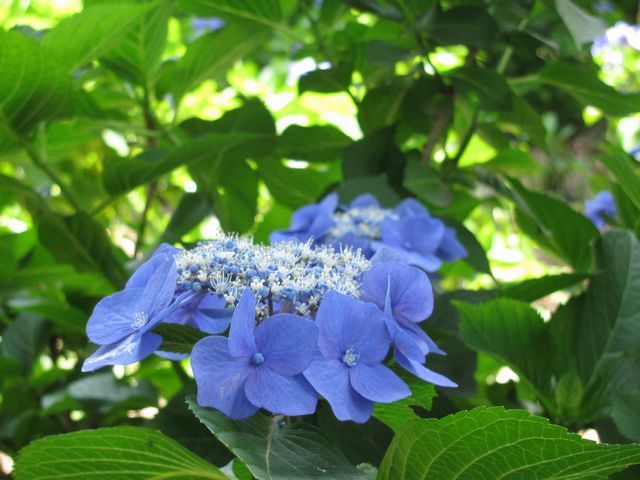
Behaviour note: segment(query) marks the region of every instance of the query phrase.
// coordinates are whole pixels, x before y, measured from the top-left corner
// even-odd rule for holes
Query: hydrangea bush
[[[64,0],[0,1],[0,479],[152,480],[205,478],[218,480],[573,479],[639,478],[640,461],[640,191],[640,58],[637,2],[569,0]]]

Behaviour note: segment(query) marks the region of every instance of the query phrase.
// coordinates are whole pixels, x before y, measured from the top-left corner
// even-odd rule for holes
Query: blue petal
[[[360,356],[361,361],[368,362],[380,361],[385,357],[389,347],[390,339],[384,323],[384,316],[381,310],[373,304],[365,303],[334,291],[329,291],[323,299],[316,315],[316,320],[319,330],[318,346],[323,356],[328,359],[335,359],[340,357],[346,350],[351,348],[357,351]]]
[[[456,231],[452,228],[446,226],[444,236],[435,254],[443,261],[452,262],[462,258],[466,257],[468,253],[465,247],[457,240]]]
[[[445,232],[445,228],[444,224],[441,220],[431,217],[422,215],[420,216],[411,216],[403,219],[400,223],[400,231],[404,241],[403,247],[407,250],[414,251],[421,255],[433,254],[437,249],[441,242]]]
[[[400,217],[404,217],[416,215],[424,215],[429,216],[430,214],[428,209],[421,203],[417,200],[413,198],[409,198],[404,200],[396,206],[394,210]]]
[[[316,351],[318,338],[318,328],[314,322],[305,318],[291,314],[277,314],[262,321],[255,329],[256,350],[264,356],[264,364],[278,374],[288,376],[297,375],[307,368],[311,362]]]
[[[446,352],[440,349],[434,341],[429,336],[419,325],[413,324],[407,324],[403,326],[406,331],[410,331],[412,335],[415,340],[419,345],[423,345],[422,350],[425,354],[430,353],[441,355],[446,355]]]
[[[394,353],[394,358],[399,365],[411,373],[425,381],[443,387],[457,387],[457,384],[440,374],[428,369],[420,363],[406,357],[397,350]]]
[[[144,310],[143,300],[144,288],[131,288],[110,295],[99,301],[96,305],[88,321],[86,329],[87,335],[92,342],[97,344],[104,345],[112,344],[118,342],[136,331],[134,327],[134,316],[136,312],[143,312],[146,316],[147,314]]]
[[[197,328],[205,333],[214,334],[223,333],[229,326],[233,311],[224,307],[227,302],[218,295],[207,291],[203,291],[189,300],[181,307],[165,318],[162,322],[188,325]]]
[[[380,242],[373,242],[372,246],[373,246],[376,252],[371,259],[372,266],[380,262],[403,262],[404,258],[398,251],[385,245],[384,243]]]
[[[155,251],[152,255],[151,258],[139,266],[127,282],[124,289],[133,288],[137,288],[146,286],[151,276],[164,262],[171,261],[179,250],[179,249],[163,242]]]
[[[250,357],[256,353],[256,349],[254,333],[256,323],[255,318],[255,313],[256,299],[249,288],[245,289],[241,298],[233,313],[229,334],[229,352],[235,357]]]
[[[349,376],[349,368],[339,360],[331,360],[315,359],[304,373],[305,377],[317,392],[328,401],[336,418],[342,421],[350,420],[360,423],[366,422],[372,414],[374,403],[364,398],[351,387]]]
[[[433,311],[434,299],[433,290],[428,277],[424,272],[412,266],[397,262],[378,262],[369,270],[364,273],[362,278],[363,300],[376,304],[380,309],[385,309],[385,301],[388,293],[393,318],[401,322],[419,322],[429,317]]]
[[[92,371],[107,365],[128,365],[140,361],[153,353],[159,347],[162,342],[162,338],[154,333],[145,333],[135,332],[119,342],[113,344],[101,346],[89,357],[83,362],[82,371],[85,372]]]
[[[201,340],[194,345],[190,361],[197,387],[197,402],[202,406],[215,408],[219,410],[231,419],[242,419],[253,415],[259,408],[249,402],[244,392],[244,385],[247,378],[253,369],[247,358],[233,358],[229,351],[229,342],[225,337],[210,336]]]
[[[350,369],[350,380],[352,387],[366,399],[376,402],[390,403],[401,399],[411,395],[409,387],[391,370],[387,367],[379,363],[370,365],[363,363],[359,363]]]
[[[174,296],[177,282],[177,270],[175,261],[172,259],[158,266],[155,272],[151,275],[143,293],[143,300],[144,310],[149,317],[149,323],[146,328],[151,328],[154,324],[152,317],[154,317],[169,305]]]
[[[330,214],[334,212],[337,207],[339,199],[337,193],[333,192],[325,197],[319,204],[320,207],[324,213],[328,213]]]
[[[350,202],[349,208],[356,208],[377,207],[381,207],[376,197],[370,193],[366,193],[358,196]]]
[[[380,234],[382,241],[381,243],[386,246],[396,249],[398,248],[403,249],[405,248],[405,240],[402,233],[400,221],[389,218],[385,218],[380,225]]]
[[[412,336],[394,320],[387,320],[386,325],[390,334],[394,348],[401,351],[404,355],[417,361],[425,362],[425,353]]]
[[[159,357],[174,361],[178,361],[183,360],[189,357],[189,354],[178,353],[174,352],[170,352],[161,350],[158,350],[154,353]]]
[[[253,370],[247,379],[245,385],[245,395],[252,404],[275,414],[292,415],[307,415],[315,412],[317,401],[317,394],[302,375],[288,376],[279,375],[270,369],[267,365],[263,364]]]

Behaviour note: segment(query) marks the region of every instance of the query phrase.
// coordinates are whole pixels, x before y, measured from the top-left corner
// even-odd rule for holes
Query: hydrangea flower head
[[[275,243],[290,240],[296,240],[300,242],[305,242],[311,238],[318,240],[322,239],[330,230],[334,223],[333,214],[338,204],[338,195],[334,193],[329,195],[317,204],[307,205],[296,211],[293,215],[289,230],[278,231],[274,231],[270,236],[271,243]]]
[[[198,387],[197,401],[201,405],[216,408],[232,419],[241,419],[252,415],[261,407],[273,413],[288,415],[301,415],[314,413],[318,396],[301,374],[311,363],[318,339],[318,329],[313,321],[291,314],[278,314],[264,319],[256,327],[255,304],[256,300],[250,290],[246,290],[234,312],[228,337],[210,336],[199,341],[194,347],[191,358],[191,364]]]
[[[149,331],[162,319],[165,310],[173,300],[176,284],[177,274],[175,261],[172,257],[162,254],[153,257],[145,264],[141,266],[128,283],[124,290],[113,294],[101,300],[96,306],[87,324],[87,335],[91,341],[101,346],[83,364],[82,371],[91,371],[106,365],[129,364],[140,360],[153,353],[160,345],[162,341],[161,337]],[[141,286],[145,280],[147,285]]]
[[[388,351],[390,341],[382,313],[376,306],[335,292],[328,292],[316,316],[316,322],[319,330],[318,347],[320,351],[309,367],[304,371],[304,375],[316,391],[328,401],[336,417],[340,420],[352,420],[361,424],[370,418],[375,402],[391,403],[411,394],[410,390],[398,376],[382,363]]]
[[[595,197],[586,201],[585,206],[584,215],[591,220],[597,228],[601,229],[607,224],[607,218],[615,218],[617,215],[617,210],[614,198],[611,192],[607,191],[600,191]]]

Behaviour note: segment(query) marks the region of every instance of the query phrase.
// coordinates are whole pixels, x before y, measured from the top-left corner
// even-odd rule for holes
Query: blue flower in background
[[[192,349],[191,364],[198,389],[197,400],[200,405],[216,408],[232,419],[242,419],[252,415],[261,407],[273,413],[288,415],[302,415],[314,413],[317,402],[317,394],[301,374],[312,361],[318,339],[318,329],[313,321],[291,314],[279,314],[266,318],[256,326],[255,317],[256,298],[246,289],[233,314],[228,338],[212,336],[200,340]]]
[[[394,346],[394,357],[401,366],[420,378],[424,380],[440,386],[455,387],[455,383],[443,376],[426,368],[424,364],[428,353],[445,354],[435,343],[417,324],[430,316],[433,310],[434,300],[433,291],[428,276],[422,271],[414,267],[394,261],[381,261],[382,256],[374,259],[374,267],[363,275],[363,300],[374,304],[384,311],[387,327]]]
[[[224,27],[225,23],[222,19],[218,18],[213,18],[193,17],[191,20],[191,26],[194,31],[198,34],[202,34],[210,32],[216,31]]]
[[[424,215],[410,215],[399,220],[385,219],[382,223],[380,229],[382,241],[374,242],[374,250],[383,246],[393,248],[402,256],[406,262],[419,267],[428,272],[433,272],[440,268],[442,261],[436,253],[445,235],[445,226],[441,220]]]
[[[163,253],[153,257],[136,271],[123,291],[111,295],[99,301],[87,323],[87,335],[91,341],[102,346],[83,363],[82,371],[91,371],[106,365],[129,364],[136,362],[153,353],[160,345],[162,341],[161,337],[149,331],[164,318],[165,311],[172,301],[176,287],[177,271],[174,259]]]
[[[394,212],[398,214],[401,218],[405,218],[411,216],[416,216],[420,215],[425,216],[430,216],[430,212],[422,203],[417,200],[413,198],[408,198],[404,200],[394,208]]]
[[[600,191],[594,198],[585,201],[585,206],[584,215],[592,221],[597,228],[602,229],[607,222],[607,218],[615,218],[617,215],[617,210],[614,198],[611,192],[607,191]]]
[[[210,334],[219,334],[225,332],[229,326],[232,314],[233,313],[231,309],[226,308],[226,301],[218,295],[207,291],[201,291],[185,302],[177,309],[163,320],[162,322],[186,325],[196,328],[201,331]]]
[[[436,256],[444,262],[453,262],[466,257],[468,253],[465,247],[458,241],[456,230],[450,227],[445,227],[445,231],[439,246],[436,251]]]
[[[286,230],[275,231],[270,234],[270,243],[275,243],[288,240],[296,240],[300,242],[305,242],[311,238],[317,241],[322,239],[330,230],[334,223],[333,214],[338,204],[338,195],[334,193],[329,195],[317,204],[307,205],[300,208],[293,215],[290,228]]]
[[[340,420],[352,420],[359,423],[364,423],[370,418],[375,402],[390,403],[410,395],[410,390],[400,378],[382,363],[389,349],[390,340],[382,313],[376,306],[335,292],[328,292],[315,316],[319,331],[318,344],[318,354],[309,367],[304,371],[304,375],[318,393],[328,401],[336,417]]]

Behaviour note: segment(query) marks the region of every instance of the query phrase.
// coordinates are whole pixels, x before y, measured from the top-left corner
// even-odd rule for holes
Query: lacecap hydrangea
[[[365,194],[357,197],[348,205],[339,205],[337,193],[329,195],[317,204],[306,205],[294,212],[289,229],[274,231],[270,236],[271,244],[292,240],[304,242],[311,240],[315,245],[347,245],[360,250],[366,258],[370,258],[381,248],[392,248],[404,262],[417,266],[428,272],[436,272],[444,262],[452,262],[467,256],[467,251],[458,239],[454,229],[445,225],[442,220],[431,215],[427,208],[415,199],[406,199],[393,208],[383,208],[372,194]]]
[[[192,249],[184,250],[164,245],[136,270],[123,290],[105,298],[97,304],[87,326],[87,337],[99,347],[84,363],[82,371],[91,371],[107,365],[128,365],[156,353],[174,358],[182,356],[163,351],[161,336],[153,330],[161,323],[184,324],[203,332],[203,338],[193,346],[190,361],[197,386],[197,400],[200,405],[215,408],[234,420],[246,418],[262,408],[274,414],[301,415],[314,413],[319,396],[326,399],[338,419],[364,422],[370,417],[375,402],[393,402],[410,395],[410,388],[385,364],[391,357],[401,367],[424,380],[441,386],[454,387],[455,383],[425,367],[427,354],[444,354],[418,324],[430,316],[433,309],[433,290],[425,272],[406,263],[392,250],[382,249],[370,260],[354,249],[290,241],[271,246],[255,244],[250,238],[225,235],[214,240],[202,242]]]

